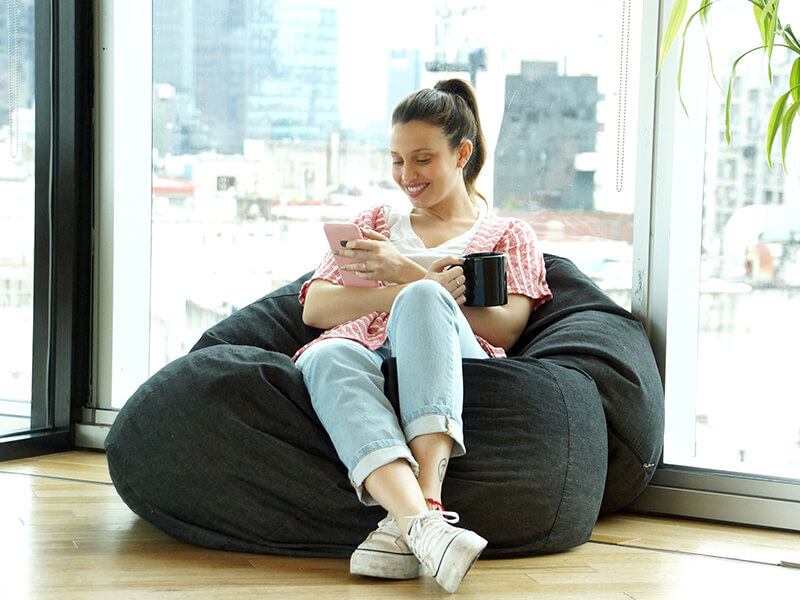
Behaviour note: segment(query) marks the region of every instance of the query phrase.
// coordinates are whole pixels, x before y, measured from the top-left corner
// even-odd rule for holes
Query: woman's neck
[[[414,208],[410,214],[437,221],[444,222],[469,221],[473,222],[480,216],[480,211],[476,204],[466,195],[461,200],[449,203],[440,203],[428,208]]]

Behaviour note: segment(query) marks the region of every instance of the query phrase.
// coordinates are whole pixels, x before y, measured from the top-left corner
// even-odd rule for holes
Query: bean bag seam
[[[641,322],[631,313],[625,309],[619,306],[609,306],[586,304],[579,304],[566,308],[561,308],[557,314],[549,315],[538,315],[534,312],[529,326],[537,328],[545,329],[562,320],[573,315],[585,312],[599,312],[620,317],[628,321],[632,321],[641,325]]]
[[[214,340],[219,342],[219,344],[213,344],[210,346],[204,346],[197,348],[194,347],[189,350],[188,354],[194,353],[207,347],[210,347],[214,345],[236,345],[227,339],[215,333],[211,332],[205,332],[202,339],[209,337]]]
[[[640,465],[644,466],[646,461],[643,455],[633,443],[629,441],[627,437],[621,434],[618,429],[614,426],[608,418],[606,420],[606,426],[634,456],[636,458]]]
[[[550,539],[556,524],[559,519],[560,512],[564,501],[565,491],[571,468],[571,456],[572,444],[570,420],[569,415],[570,411],[567,403],[565,400],[565,395],[558,379],[546,364],[542,361],[542,366],[552,378],[559,391],[559,395],[563,404],[566,417],[567,441],[567,454],[566,467],[563,482],[559,496],[559,503],[545,541],[541,548],[545,548],[550,544]]]

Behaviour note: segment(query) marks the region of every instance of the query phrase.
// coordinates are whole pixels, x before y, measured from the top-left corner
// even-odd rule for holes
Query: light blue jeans
[[[301,371],[315,411],[329,435],[340,458],[347,468],[350,480],[363,504],[376,504],[363,487],[364,480],[376,469],[399,459],[406,459],[417,476],[420,468],[407,444],[420,434],[447,433],[454,441],[451,457],[466,453],[461,416],[463,400],[462,358],[486,358],[487,354],[479,344],[457,303],[438,282],[422,279],[406,287],[396,298],[388,322],[386,344],[373,352],[353,340],[327,339],[310,346],[295,362]],[[385,395],[381,363],[391,355],[396,358],[399,402],[399,418]]]

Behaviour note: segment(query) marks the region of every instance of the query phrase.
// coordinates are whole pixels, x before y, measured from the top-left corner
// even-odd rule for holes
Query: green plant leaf
[[[795,102],[800,101],[800,57],[795,60],[795,61],[791,70],[790,77],[789,86],[792,91],[793,99]]]
[[[766,7],[764,13],[766,17],[766,38],[767,54],[768,78],[771,85],[773,80],[772,73],[771,62],[775,41],[776,34],[779,22],[777,12],[780,4],[780,0],[767,0]]]
[[[681,49],[678,65],[677,76],[677,85],[678,97],[685,114],[688,116],[688,110],[683,100],[682,95],[681,87],[682,83],[682,69],[684,56],[685,46],[686,45],[682,44]]]
[[[711,43],[708,31],[708,15],[710,10],[710,6],[718,0],[702,0],[700,9],[697,12],[699,15],[704,32],[708,55],[710,68],[712,76],[717,86],[722,88],[716,75],[713,59],[713,54],[711,48]]]
[[[676,39],[687,10],[687,0],[677,0],[672,9],[669,20],[662,39],[661,52],[661,57],[659,62],[658,73],[660,71],[667,53],[668,53]]]
[[[766,30],[764,20],[763,21],[764,7],[763,2],[753,2],[753,6],[754,16],[761,36],[762,42],[765,46],[767,42],[766,37]]]
[[[688,116],[688,111],[682,97],[682,70],[684,59],[686,41],[686,37],[690,24],[699,14],[702,22],[703,15],[708,13],[710,5],[720,0],[702,0],[701,7],[689,16],[683,30],[680,55],[678,63],[677,76],[677,85],[679,100],[683,108],[686,115]],[[709,39],[707,31],[704,26],[704,30],[711,66],[712,74],[715,81],[719,85],[714,71]]]
[[[779,97],[772,110],[768,122],[766,138],[766,147],[767,161],[771,171],[773,169],[771,154],[775,138],[783,122],[783,118],[786,111],[786,104],[791,92],[787,92]]]
[[[731,76],[728,87],[726,102],[726,113],[725,122],[726,126],[725,131],[726,141],[729,146],[731,142],[730,127],[730,110],[732,91],[733,84],[733,80],[735,76],[735,64],[732,69]]]
[[[783,36],[789,48],[796,53],[800,55],[800,41],[795,35],[790,25],[788,23],[783,29]]]
[[[788,174],[788,170],[786,166],[786,150],[790,136],[791,136],[793,122],[800,109],[800,102],[796,102],[789,107],[783,118],[782,129],[781,152],[782,161],[784,172]]]
[[[731,139],[730,134],[730,111],[733,85],[734,83],[736,69],[739,63],[744,57],[753,52],[764,49],[760,46],[748,51],[739,56],[734,62],[731,68],[731,73],[728,86],[726,101],[726,132],[725,130],[727,144],[730,144]]]
[[[765,0],[760,15],[760,17],[764,32],[763,42],[765,46],[768,45],[769,37],[769,30],[771,21],[774,21],[774,4],[773,0]]]
[[[700,16],[701,21],[704,27],[708,25],[708,16],[711,4],[713,4],[715,0],[701,0],[701,6],[698,12]]]

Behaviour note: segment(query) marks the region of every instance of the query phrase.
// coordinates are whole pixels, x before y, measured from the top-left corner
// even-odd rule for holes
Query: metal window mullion
[[[91,269],[90,265],[92,129],[90,92],[92,83],[91,46],[92,12],[76,0],[37,0],[34,5],[35,35],[35,162],[33,338],[30,431],[3,437],[0,443],[0,461],[67,449],[71,441],[73,418],[88,395],[90,344]]]
[[[31,404],[31,429],[44,429],[49,426],[51,411],[49,396],[50,385],[48,376],[50,356],[51,302],[51,237],[52,219],[50,187],[53,120],[53,102],[51,80],[52,67],[51,2],[40,1],[35,4],[35,96],[36,100],[35,119],[35,176],[33,320],[33,340],[32,373],[41,375],[32,377]]]

